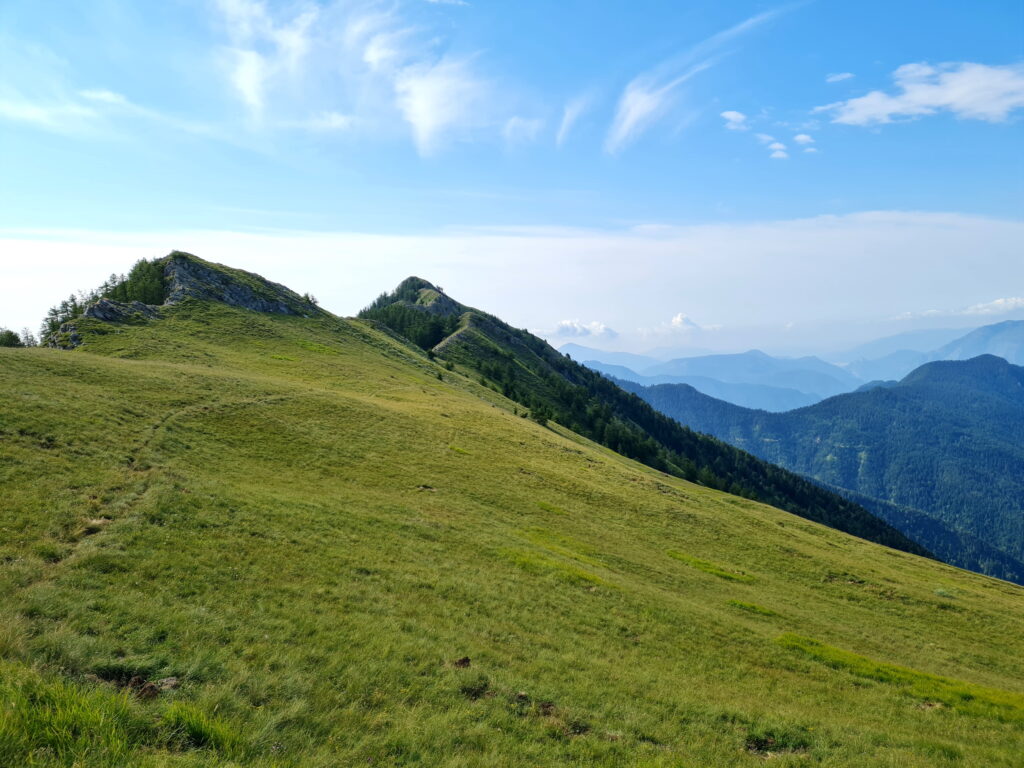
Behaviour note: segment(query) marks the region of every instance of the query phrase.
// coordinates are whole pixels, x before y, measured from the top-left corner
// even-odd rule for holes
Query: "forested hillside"
[[[918,511],[965,535],[964,550],[949,561],[1020,582],[1024,573],[1024,437],[1024,370],[992,355],[969,360],[928,363],[894,386],[841,395],[799,410],[775,414],[748,410],[706,397],[687,387],[674,384],[635,389],[643,398],[664,413],[697,430],[711,434],[773,462],[836,487],[908,509],[907,521]],[[922,526],[908,522],[901,529],[922,541],[936,541]],[[1013,560],[988,556],[983,550],[965,543],[973,540],[989,545]],[[949,544],[936,547],[951,555]],[[874,509],[894,522],[880,506]]]

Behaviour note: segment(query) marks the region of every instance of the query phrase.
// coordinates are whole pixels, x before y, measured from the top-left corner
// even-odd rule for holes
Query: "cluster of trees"
[[[392,329],[402,328],[401,335],[423,349],[429,350],[455,331],[458,326],[458,318],[454,316],[443,316],[431,314],[408,304],[397,303],[374,309],[369,308],[360,313],[361,317],[372,319],[382,323]]]
[[[408,280],[395,293],[383,295],[361,314],[387,324],[392,330],[429,351],[455,327],[438,321],[456,322],[461,312],[470,312],[467,330],[445,345],[445,357],[475,371],[483,381],[525,407],[543,425],[549,418],[619,453],[657,469],[720,490],[758,500],[873,541],[909,551],[924,552],[913,542],[856,504],[780,468],[708,436],[695,433],[597,373],[571,360],[525,330],[515,329],[492,316],[461,306],[447,318],[434,316],[415,304],[420,286]]]
[[[80,316],[88,305],[103,298],[124,302],[139,301],[146,304],[159,305],[165,301],[166,291],[162,264],[157,260],[142,259],[135,264],[126,276],[113,274],[98,288],[73,294],[48,310],[40,330],[40,336],[44,339],[57,332],[62,324]]]
[[[35,335],[27,328],[23,328],[20,334],[12,330],[6,328],[0,327],[0,347],[12,348],[13,347],[23,347],[38,346],[38,341]]]

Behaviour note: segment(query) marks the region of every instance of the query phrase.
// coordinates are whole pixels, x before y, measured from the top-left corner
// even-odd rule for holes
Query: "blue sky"
[[[8,0],[0,8],[0,250],[15,297],[6,325],[33,324],[48,303],[138,259],[180,248],[318,290],[326,306],[348,314],[409,272],[437,280],[456,295],[551,336],[635,348],[698,337],[714,347],[769,346],[785,329],[796,347],[829,345],[834,330],[854,323],[860,336],[928,323],[973,322],[972,308],[991,305],[994,320],[1024,313],[1022,116],[1024,112],[1024,5],[1014,2],[652,2],[373,2],[190,0],[144,3],[89,0],[64,5],[59,15],[37,1]]]

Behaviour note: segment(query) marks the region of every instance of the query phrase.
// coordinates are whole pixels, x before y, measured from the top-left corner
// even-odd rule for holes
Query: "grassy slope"
[[[383,294],[359,316],[378,321],[448,362],[455,362],[481,376],[481,381],[540,415],[542,424],[550,417],[583,436],[656,469],[721,490],[760,501],[875,542],[916,554],[929,555],[927,550],[863,508],[792,473],[710,437],[696,433],[659,412],[638,397],[624,392],[602,375],[565,357],[542,339],[525,330],[513,328],[496,317],[453,301],[417,277],[404,280],[392,294]]]
[[[1019,632],[1024,590],[875,545],[773,509],[661,475],[554,427],[548,430],[512,414],[510,403],[358,322],[274,317],[190,302],[165,311],[168,319],[90,338],[81,351],[0,350],[0,765],[130,765],[729,766],[760,765],[768,752],[774,765],[1011,766],[1024,747],[1024,639]],[[181,677],[182,688],[143,702],[102,679]]]

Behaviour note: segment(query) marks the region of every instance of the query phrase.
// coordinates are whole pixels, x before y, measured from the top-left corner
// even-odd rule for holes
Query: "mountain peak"
[[[301,296],[285,286],[268,280],[258,275],[204,260],[189,253],[175,251],[156,263],[162,263],[165,295],[164,305],[172,305],[190,298],[214,301],[254,311],[276,314],[311,316],[323,313],[308,296]]]
[[[269,281],[258,275],[204,260],[190,253],[174,251],[165,257],[137,262],[127,276],[112,278],[80,300],[75,297],[52,309],[45,322],[48,327],[43,339],[50,346],[60,348],[75,348],[83,342],[77,325],[82,318],[107,323],[119,323],[158,319],[163,309],[188,300],[212,301],[256,312],[310,317],[326,314],[310,295],[301,296],[283,285]]]
[[[363,314],[388,307],[395,306],[443,317],[457,317],[469,309],[446,295],[441,288],[422,278],[415,276],[410,276],[404,280],[390,293],[383,294],[364,310]]]

